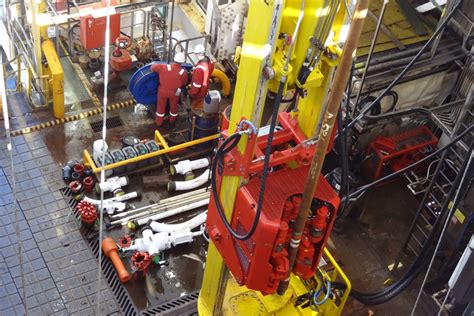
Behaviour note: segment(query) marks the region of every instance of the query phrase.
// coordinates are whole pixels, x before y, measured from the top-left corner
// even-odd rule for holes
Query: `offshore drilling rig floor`
[[[20,235],[24,242],[27,259],[23,258],[27,282],[26,293],[29,311],[33,314],[93,314],[96,300],[97,257],[78,225],[67,199],[62,193],[65,186],[61,176],[61,167],[71,159],[80,159],[83,148],[90,148],[97,135],[91,128],[91,122],[99,121],[100,115],[41,129],[37,131],[13,137],[15,152],[14,168],[17,173],[17,197],[22,216],[20,220]],[[417,205],[402,182],[394,182],[370,193],[363,207],[359,221],[349,219],[342,234],[333,234],[329,243],[330,249],[352,278],[353,284],[366,290],[373,290],[390,276],[387,267],[398,251],[403,234],[401,227],[408,225],[411,215],[408,206]],[[145,284],[126,285],[127,294],[118,295],[117,286],[110,287],[107,281],[102,282],[103,303],[101,307],[101,314],[117,314],[132,304],[136,310],[152,314],[157,312],[156,307],[183,298],[176,304],[184,304],[196,298],[200,287],[207,246],[206,241],[201,237],[191,243],[169,250],[166,259],[169,265],[151,270]],[[0,279],[2,284],[0,293],[1,313],[22,314],[22,305],[18,303],[23,294],[16,239],[14,209],[12,203],[12,180],[8,153],[2,143],[0,155],[1,169],[0,173],[1,209],[0,245],[4,250],[0,256]],[[143,111],[137,111],[132,107],[110,112],[107,117],[118,116],[121,123],[108,129],[108,138],[111,148],[119,143],[122,137],[132,133],[139,138],[151,138],[155,122]],[[397,298],[381,306],[368,307],[349,299],[344,315],[366,315],[372,312],[381,315],[398,315],[407,313],[414,299],[412,291],[408,290]],[[132,202],[137,207],[156,202],[168,195],[166,188],[143,189],[139,176],[131,176],[130,190],[141,190],[142,199]],[[125,233],[127,229],[113,231],[110,236],[116,239]],[[181,117],[176,129],[185,121],[187,117]],[[167,133],[167,124],[161,132]]]

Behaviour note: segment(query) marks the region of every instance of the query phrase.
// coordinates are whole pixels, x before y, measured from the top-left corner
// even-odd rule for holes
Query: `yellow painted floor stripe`
[[[100,114],[103,112],[101,108],[96,108],[88,111],[63,118],[41,123],[33,126],[17,130],[11,131],[11,136],[17,136],[25,134],[42,129],[48,127],[59,125],[61,123],[70,122]],[[127,100],[127,101],[109,105],[107,107],[108,111],[112,110],[121,109],[136,104],[135,100]]]

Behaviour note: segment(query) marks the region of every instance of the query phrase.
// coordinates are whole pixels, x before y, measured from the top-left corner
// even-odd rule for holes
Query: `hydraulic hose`
[[[458,189],[460,190],[461,178],[462,180],[464,172],[459,172],[457,175],[445,200],[440,211],[441,215],[437,218],[432,230],[427,239],[425,245],[422,249],[419,255],[402,278],[393,284],[381,291],[374,293],[364,293],[354,289],[351,290],[350,295],[360,302],[366,305],[376,305],[381,304],[393,298],[399,294],[410,285],[424,268],[430,255],[432,246],[431,244],[439,234],[445,218],[448,216],[447,211],[450,202]],[[465,159],[461,168],[463,170],[468,167],[467,164],[470,159]]]
[[[217,191],[217,179],[216,177],[219,164],[221,164],[224,155],[232,150],[237,144],[241,137],[241,135],[237,133],[230,135],[222,144],[217,151],[211,166],[211,185],[212,195],[219,215],[226,228],[233,237],[239,240],[246,240],[250,238],[256,230],[260,217],[263,206],[263,202],[265,190],[266,179],[268,175],[272,144],[275,130],[279,107],[282,99],[285,83],[281,81],[279,85],[279,89],[273,105],[271,121],[265,154],[258,198],[257,206],[254,220],[247,234],[241,235],[234,230],[226,217],[225,212],[220,201],[218,192]]]
[[[347,125],[346,129],[352,128],[356,122],[365,116],[372,108],[375,104],[379,103],[382,98],[395,86],[419,59],[427,48],[435,41],[438,36],[445,28],[461,4],[463,0],[459,0],[458,4],[455,4],[451,12],[447,15],[445,19],[439,26],[435,31],[430,38],[413,58],[407,65],[399,74],[388,86],[372,103],[363,108],[360,114],[351,122]]]
[[[287,74],[289,67],[289,63],[297,37],[300,25],[303,19],[305,4],[305,0],[302,0],[299,16],[295,27],[284,66],[279,85],[277,94],[274,100],[270,126],[265,153],[262,173],[256,211],[254,220],[248,232],[243,235],[238,234],[232,227],[226,217],[225,212],[220,201],[217,189],[216,173],[219,162],[223,159],[222,155],[233,149],[224,147],[224,143],[235,135],[236,142],[234,140],[233,146],[237,145],[237,144],[240,139],[240,134],[234,134],[228,137],[218,149],[213,162],[211,172],[212,172],[211,185],[214,201],[219,215],[226,228],[233,237],[238,240],[247,240],[252,236],[256,229],[260,219],[260,215],[262,210],[267,176],[268,176],[270,159],[274,134],[276,126],[279,108],[282,101],[284,91],[287,79]],[[257,137],[256,132],[254,137]]]
[[[442,148],[419,160],[414,163],[395,172],[383,177],[376,180],[366,185],[360,187],[356,190],[347,196],[343,198],[343,201],[347,199],[358,197],[371,188],[380,184],[397,176],[418,166],[428,161],[443,152],[454,146],[457,142],[463,138],[470,132],[474,129],[474,124],[460,134],[454,139],[449,143]]]

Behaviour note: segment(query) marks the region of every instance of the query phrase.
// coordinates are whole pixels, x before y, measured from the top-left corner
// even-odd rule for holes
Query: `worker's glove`
[[[181,92],[181,88],[178,88],[176,91],[176,95],[175,93],[176,96],[180,96]]]

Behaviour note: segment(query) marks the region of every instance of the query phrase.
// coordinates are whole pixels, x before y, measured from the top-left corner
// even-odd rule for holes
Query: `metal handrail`
[[[205,45],[210,38],[210,35],[202,35],[200,36],[199,36],[182,40],[176,42],[176,43],[173,47],[172,53],[173,51],[173,57],[176,53],[176,47],[179,46],[182,50],[183,48],[183,42],[185,45],[184,52],[186,60],[187,63],[188,60],[193,64],[194,64],[193,60],[190,58],[190,54],[188,53],[189,47],[189,42],[192,41],[203,39],[205,40],[204,43]]]

